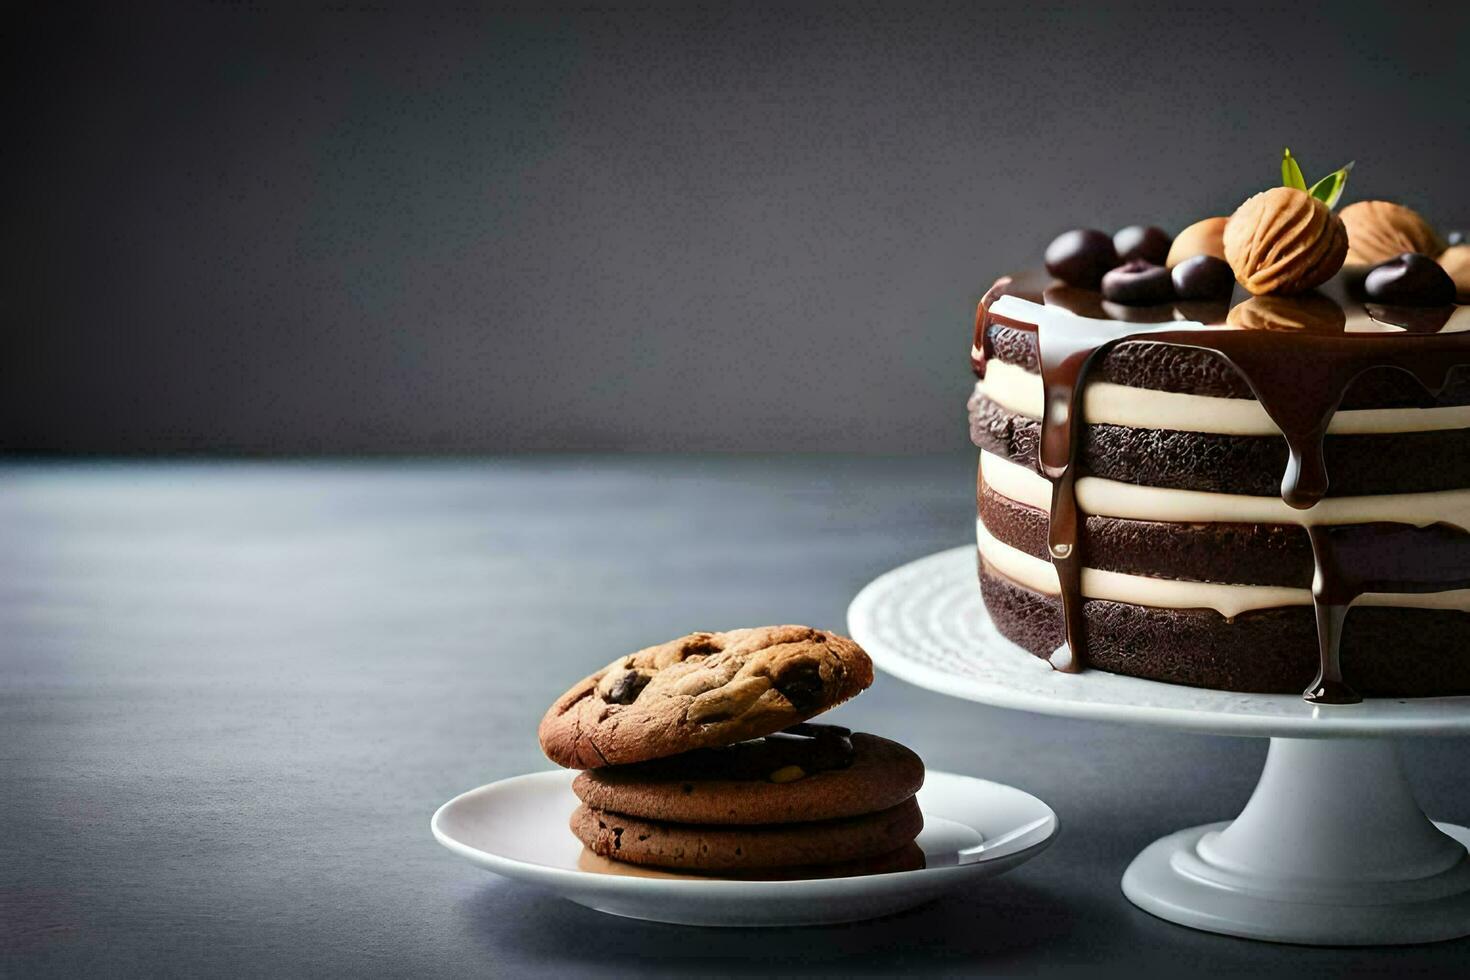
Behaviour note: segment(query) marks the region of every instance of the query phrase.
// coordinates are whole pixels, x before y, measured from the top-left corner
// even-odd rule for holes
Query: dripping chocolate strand
[[[1069,673],[1078,673],[1084,668],[1085,624],[1081,578],[1083,559],[1079,530],[1080,522],[1075,493],[1075,468],[1069,463],[1062,474],[1053,479],[1048,536],[1049,556],[1058,576],[1063,616],[1064,644],[1052,653],[1048,661],[1057,670]]]
[[[1328,428],[1351,381],[1358,375],[1354,365],[1343,365],[1329,357],[1283,358],[1279,351],[1225,344],[1231,350],[1218,350],[1244,379],[1268,415],[1280,430],[1288,447],[1288,463],[1281,482],[1281,497],[1290,507],[1309,510],[1326,495],[1329,481],[1323,448]],[[1300,397],[1305,392],[1317,393],[1317,397]]]
[[[1126,340],[1185,332],[1180,325],[1170,322],[1149,325],[1131,324],[1059,314],[1047,319],[1047,330],[1036,324],[1038,358],[1044,393],[1043,413],[1037,463],[1040,471],[1052,484],[1048,539],[1049,557],[1058,577],[1063,621],[1064,644],[1048,660],[1058,670],[1075,673],[1086,667],[1085,611],[1081,580],[1085,559],[1081,534],[1083,522],[1078,510],[1075,489],[1078,449],[1083,427],[1081,407],[1089,367],[1113,346]]]
[[[1328,602],[1323,599],[1318,589],[1313,587],[1313,604],[1319,647],[1319,667],[1316,677],[1308,686],[1301,697],[1308,702],[1324,704],[1350,704],[1360,702],[1363,698],[1343,679],[1340,656],[1342,634],[1350,602]],[[1318,536],[1313,533],[1314,557]]]
[[[1470,531],[1440,522],[1423,527],[1393,522],[1375,522],[1361,525],[1312,526],[1308,528],[1317,567],[1312,592],[1322,655],[1317,676],[1303,696],[1309,701],[1328,704],[1356,703],[1362,699],[1344,679],[1340,658],[1342,631],[1348,609],[1355,600],[1367,593],[1430,593],[1470,587]]]
[[[1084,602],[1081,581],[1084,559],[1081,536],[1082,521],[1078,511],[1075,491],[1078,445],[1082,433],[1081,400],[1089,366],[1098,355],[1106,351],[1114,341],[1104,334],[1087,332],[1086,324],[1099,322],[1074,317],[1065,321],[1066,329],[1036,332],[1044,395],[1038,458],[1039,469],[1051,484],[1048,538],[1049,558],[1057,573],[1063,617],[1064,643],[1049,659],[1053,667],[1064,672],[1078,673],[1085,665],[1086,652]]]

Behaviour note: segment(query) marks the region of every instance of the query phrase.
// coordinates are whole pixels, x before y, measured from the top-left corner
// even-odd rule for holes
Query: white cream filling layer
[[[1291,508],[1278,496],[1254,496],[1142,486],[1084,475],[1076,481],[1075,492],[1080,510],[1087,514],[1126,519],[1188,523],[1255,523],[1315,525],[1357,524],[1383,521],[1405,523],[1421,527],[1441,521],[1470,531],[1470,490],[1457,490],[1324,499],[1310,509]],[[1051,483],[1031,468],[983,450],[980,455],[980,467],[984,482],[1004,498],[1046,511],[1050,509]]]
[[[1083,417],[1086,422],[1150,429],[1160,429],[1243,436],[1280,435],[1280,430],[1257,400],[1196,395],[1125,386],[1103,381],[1088,381],[1083,393]],[[1338,411],[1330,420],[1329,434],[1370,434],[1446,430],[1470,427],[1470,405],[1428,408],[1364,409]],[[1042,378],[1017,365],[992,359],[985,366],[985,378],[978,384],[982,395],[1011,412],[1040,420],[1045,405]]]
[[[1089,568],[1082,569],[1081,590],[1085,597],[1159,608],[1190,609],[1213,609],[1228,619],[1252,610],[1312,604],[1310,589],[1254,585],[1223,584],[1165,579]],[[1052,564],[999,541],[977,519],[977,542],[981,556],[994,570],[1028,589],[1050,595],[1060,594],[1059,578]],[[1365,605],[1470,610],[1470,589],[1422,594],[1364,594],[1355,604]]]

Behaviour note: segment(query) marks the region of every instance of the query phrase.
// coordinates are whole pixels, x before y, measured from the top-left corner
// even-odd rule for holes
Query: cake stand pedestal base
[[[1243,812],[1232,822],[1206,825],[1174,833],[1151,844],[1131,863],[1122,880],[1123,891],[1134,904],[1159,917],[1194,928],[1269,941],[1321,945],[1403,944],[1445,940],[1470,935],[1470,829],[1431,822],[1417,806],[1392,740],[1277,738],[1273,737],[1262,776]]]

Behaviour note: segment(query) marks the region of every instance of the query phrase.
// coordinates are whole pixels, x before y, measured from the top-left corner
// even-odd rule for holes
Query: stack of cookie
[[[591,854],[611,862],[605,870],[636,867],[743,877],[818,877],[921,868],[924,857],[913,842],[923,823],[914,795],[923,782],[923,763],[914,753],[892,741],[806,720],[862,692],[874,679],[868,655],[848,638],[802,626],[773,626],[719,633],[697,633],[626,656],[578,683],[550,708],[539,727],[541,747],[556,764],[584,770],[572,784],[581,804],[571,818],[571,829]]]

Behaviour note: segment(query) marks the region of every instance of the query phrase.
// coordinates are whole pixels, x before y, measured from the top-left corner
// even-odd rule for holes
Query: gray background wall
[[[243,3],[86,13],[47,8],[6,12],[0,196],[0,446],[19,450],[327,452],[582,448],[913,451],[963,446],[967,335],[974,302],[994,275],[1034,259],[1051,235],[1070,226],[1156,221],[1172,228],[1232,205],[1273,180],[1283,143],[1316,172],[1358,160],[1348,197],[1385,196],[1421,207],[1446,228],[1470,221],[1465,179],[1470,152],[1470,4],[913,4],[668,6],[611,3],[438,9],[406,4],[342,4],[307,13]]]

